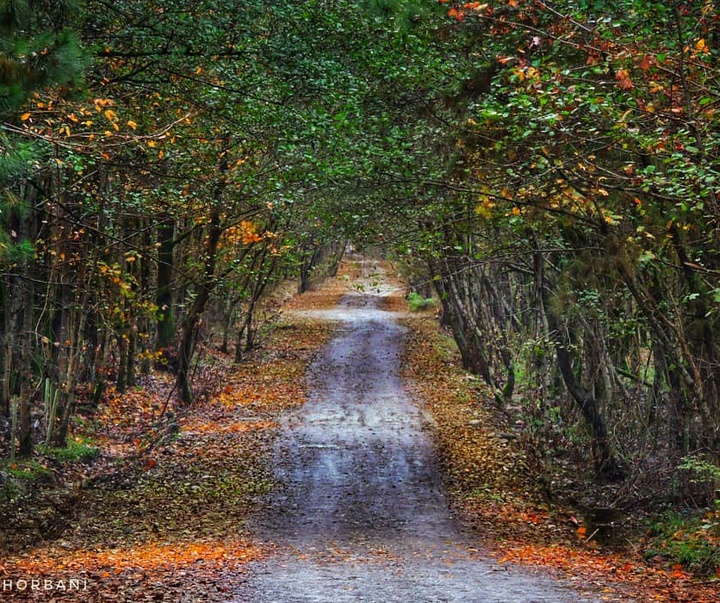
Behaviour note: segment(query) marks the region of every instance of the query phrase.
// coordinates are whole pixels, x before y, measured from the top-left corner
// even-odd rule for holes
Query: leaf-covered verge
[[[428,312],[410,315],[402,321],[409,329],[404,362],[404,376],[417,397],[423,401],[432,416],[445,483],[454,509],[465,524],[471,527],[498,561],[535,566],[567,575],[581,586],[604,591],[600,595],[607,600],[630,599],[679,603],[709,603],[717,601],[718,580],[711,578],[697,579],[666,550],[664,554],[653,554],[652,546],[658,542],[639,530],[618,530],[607,542],[602,539],[603,526],[597,526],[580,510],[547,499],[545,490],[522,435],[497,408],[490,392],[479,380],[462,369],[456,345],[438,326],[435,316]],[[718,541],[706,532],[703,536],[710,546],[718,546]]]
[[[110,391],[96,413],[81,416],[72,437],[92,442],[101,452],[93,462],[60,463],[47,455],[35,454],[31,486],[2,507],[4,557],[0,557],[0,579],[12,581],[13,589],[3,592],[3,600],[125,601],[130,600],[178,601],[183,600],[221,601],[226,599],[242,579],[241,566],[268,552],[251,540],[244,528],[247,518],[260,508],[264,496],[274,485],[269,456],[277,431],[279,414],[305,402],[304,375],[313,356],[329,337],[333,327],[327,323],[284,313],[270,328],[263,345],[239,365],[232,365],[224,355],[206,353],[204,382],[209,395],[182,413],[163,412],[172,388],[172,376],[154,372],[141,386],[121,396]],[[286,303],[287,308],[322,309],[334,306],[348,288],[349,273],[331,284]],[[51,589],[17,590],[18,580],[50,580]],[[70,580],[79,580],[83,591],[70,590]]]

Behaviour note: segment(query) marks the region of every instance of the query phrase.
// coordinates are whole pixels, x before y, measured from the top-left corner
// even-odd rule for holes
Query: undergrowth
[[[679,512],[675,510],[669,510],[651,517],[647,521],[647,542],[644,555],[647,560],[660,559],[674,566],[679,566],[698,576],[718,575],[720,571],[720,503],[715,509],[702,512]]]

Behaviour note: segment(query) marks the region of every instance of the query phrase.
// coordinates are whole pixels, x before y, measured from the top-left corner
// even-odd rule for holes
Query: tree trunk
[[[156,302],[158,313],[156,332],[155,350],[159,351],[172,346],[175,338],[174,309],[172,290],[172,280],[174,264],[174,243],[175,224],[173,219],[165,214],[161,219],[157,230],[158,234],[158,252]]]
[[[184,320],[181,333],[181,338],[178,354],[178,366],[176,376],[176,387],[181,405],[188,405],[194,400],[190,383],[190,368],[195,349],[200,319],[210,298],[211,293],[217,283],[216,276],[216,269],[219,243],[224,229],[221,222],[223,194],[227,184],[227,173],[229,169],[227,154],[229,143],[229,137],[223,137],[218,171],[219,179],[213,192],[210,220],[207,230],[207,236],[204,254],[204,264],[202,277],[196,291],[195,298]]]
[[[573,363],[568,342],[573,340],[572,333],[568,326],[561,328],[559,318],[552,309],[547,290],[543,292],[545,310],[550,329],[549,336],[554,345],[558,366],[567,391],[575,402],[583,417],[590,433],[596,470],[599,477],[611,480],[623,479],[624,473],[612,449],[604,419],[600,411],[600,402],[578,383],[573,368]]]

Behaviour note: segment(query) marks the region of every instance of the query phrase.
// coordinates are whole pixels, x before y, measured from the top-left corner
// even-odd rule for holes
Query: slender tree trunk
[[[624,472],[616,458],[608,437],[607,427],[600,411],[600,402],[579,384],[574,372],[572,359],[568,342],[574,340],[568,326],[561,328],[559,318],[555,313],[548,298],[547,290],[544,292],[544,304],[550,329],[549,336],[554,345],[558,366],[567,391],[575,402],[583,417],[590,433],[596,470],[600,477],[613,480],[622,479]]]
[[[212,206],[204,254],[204,264],[203,273],[196,292],[195,298],[183,322],[180,345],[178,352],[178,367],[176,375],[176,386],[180,403],[187,406],[192,402],[193,398],[190,382],[190,368],[195,349],[200,318],[205,309],[216,283],[216,271],[218,247],[224,229],[221,222],[223,194],[227,184],[227,174],[229,167],[227,155],[229,144],[229,138],[225,137],[222,141],[219,169],[219,179],[213,192]]]
[[[16,263],[12,272],[7,276],[5,285],[8,305],[6,311],[3,382],[3,398],[9,406],[12,400],[17,414],[17,429],[16,434],[18,455],[25,457],[32,455],[33,440],[31,412],[33,400],[30,394],[30,386],[32,378],[30,337],[32,332],[34,287],[30,272],[30,259],[22,256]],[[22,215],[17,211],[12,211],[10,217],[10,230],[16,235],[13,244],[19,245],[30,239],[30,215]],[[34,192],[27,192],[34,197]]]
[[[172,290],[172,280],[174,264],[174,243],[175,225],[174,220],[168,215],[163,215],[161,219],[157,230],[158,234],[158,252],[156,302],[158,309],[157,327],[155,341],[155,350],[159,351],[172,346],[175,338],[174,305]]]

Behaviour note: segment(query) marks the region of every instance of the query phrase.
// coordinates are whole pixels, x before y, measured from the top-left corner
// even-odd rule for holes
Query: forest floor
[[[343,312],[328,316],[348,294],[370,293],[383,277],[369,264],[345,261],[337,278],[284,304],[282,316],[266,334],[263,346],[237,367],[219,354],[208,355],[204,376],[206,395],[188,410],[162,414],[171,377],[156,373],[123,397],[112,393],[74,429],[73,437],[101,448],[99,458],[69,465],[54,458],[37,457],[43,476],[14,505],[0,508],[0,543],[6,552],[0,559],[1,600],[74,601],[244,601],[256,598],[269,564],[286,566],[293,575],[302,556],[311,557],[317,585],[328,568],[344,567],[331,590],[336,601],[339,587],[358,584],[357,554],[344,545],[298,537],[298,524],[282,519],[282,507],[298,508],[307,501],[287,489],[302,472],[298,466],[278,459],[295,445],[305,454],[337,451],[338,442],[298,440],[298,429],[306,429],[305,406],[312,415],[324,369],[316,364],[329,343],[343,337],[360,337],[366,324],[356,333],[343,321]],[[515,588],[541,588],[534,601],[560,601],[570,591],[594,601],[654,601],[670,603],[709,603],[718,601],[718,582],[694,580],[680,568],[648,565],[639,553],[609,551],[581,529],[569,510],[548,507],[532,479],[519,442],[506,436],[504,423],[476,382],[460,369],[457,354],[449,338],[440,331],[433,312],[408,313],[401,287],[392,280],[379,310],[394,313],[393,324],[379,323],[385,346],[396,345],[399,374],[409,398],[423,406],[402,413],[420,417],[424,426],[400,426],[417,438],[428,438],[431,472],[409,477],[411,500],[427,495],[418,484],[425,483],[432,499],[422,499],[430,512],[424,530],[454,530],[464,558],[452,560],[453,571],[464,585],[474,573],[494,584],[494,575],[511,566],[522,575]],[[370,578],[378,567],[401,572],[397,551],[377,544],[371,536],[394,528],[390,524],[364,534],[366,548],[379,564],[363,564]],[[438,569],[426,562],[412,580],[435,582]],[[301,513],[311,534],[320,517]],[[450,545],[433,537],[425,541],[427,550]],[[347,600],[375,600],[355,591],[346,591]],[[289,542],[300,552],[291,558],[280,550]],[[436,593],[428,592],[428,600],[457,600]],[[364,465],[387,461],[387,457],[366,457]],[[529,600],[520,593],[495,600]],[[357,516],[352,521],[361,526],[369,517]],[[281,601],[277,592],[268,591],[264,596]],[[283,600],[328,600],[321,598],[288,598]],[[313,466],[312,458],[308,457],[301,466]],[[550,574],[561,582],[545,583]],[[314,365],[316,378],[306,378]],[[436,511],[447,504],[451,511]]]

